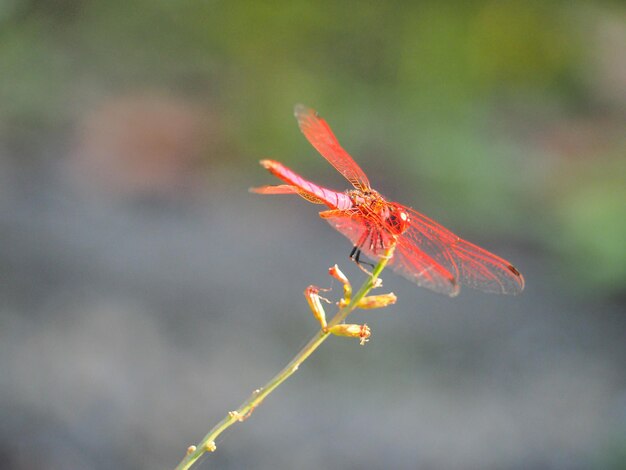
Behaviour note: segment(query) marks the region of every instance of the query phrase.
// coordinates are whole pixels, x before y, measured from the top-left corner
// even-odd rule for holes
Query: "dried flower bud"
[[[319,295],[320,288],[312,285],[305,289],[304,294],[307,301],[315,317],[318,321],[323,329],[325,329],[327,325],[326,319],[325,312],[321,303],[321,299]]]
[[[371,335],[371,331],[368,325],[364,324],[363,325],[353,324],[340,324],[334,326],[330,328],[329,332],[335,335],[340,336],[351,337],[360,339],[360,343],[363,344],[368,341],[368,340]]]
[[[333,267],[329,268],[329,275],[336,279],[343,284],[344,296],[345,299],[348,303],[352,292],[351,284],[348,279],[345,275],[339,268],[336,264]]]
[[[343,284],[350,284],[348,279],[345,275],[339,268],[337,264],[336,264],[330,268],[329,269],[329,275],[338,280]]]
[[[389,294],[384,294],[371,296],[367,296],[360,300],[357,306],[362,309],[370,309],[381,308],[386,307],[395,303],[397,299],[396,295],[392,293],[387,293]]]

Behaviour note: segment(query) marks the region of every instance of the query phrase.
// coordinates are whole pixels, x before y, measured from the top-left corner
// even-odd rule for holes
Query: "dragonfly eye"
[[[403,233],[407,229],[409,225],[409,217],[407,212],[400,208],[391,206],[390,209],[389,214],[387,218],[387,223],[392,232],[399,235]]]

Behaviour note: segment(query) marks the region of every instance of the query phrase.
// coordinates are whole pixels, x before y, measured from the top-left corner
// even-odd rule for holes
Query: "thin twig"
[[[328,327],[317,332],[311,339],[285,367],[264,386],[256,390],[234,411],[229,412],[196,446],[190,446],[185,456],[177,466],[175,470],[187,470],[206,452],[212,452],[216,450],[215,440],[222,432],[235,423],[247,419],[269,394],[280,385],[297,370],[302,363],[331,335],[329,329],[343,322],[346,318],[357,306],[360,301],[377,285],[380,274],[392,256],[395,246],[391,245],[387,250],[373,270],[371,275],[352,298],[348,304],[340,308],[328,324]]]

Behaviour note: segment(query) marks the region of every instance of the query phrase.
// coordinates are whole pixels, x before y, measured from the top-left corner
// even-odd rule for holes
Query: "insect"
[[[320,216],[352,242],[353,248],[350,257],[359,263],[362,254],[373,260],[379,260],[391,243],[396,245],[393,256],[388,265],[397,272],[418,285],[451,296],[458,295],[461,284],[490,293],[519,294],[524,288],[524,279],[520,272],[509,262],[461,238],[431,219],[408,207],[387,200],[371,187],[366,175],[339,143],[328,124],[313,110],[301,105],[295,105],[295,116],[301,130],[313,147],[350,182],[354,189],[338,192],[312,183],[277,161],[263,159],[260,164],[286,184],[254,188],[250,191],[261,194],[296,194],[313,203],[326,205],[329,209],[320,212]]]

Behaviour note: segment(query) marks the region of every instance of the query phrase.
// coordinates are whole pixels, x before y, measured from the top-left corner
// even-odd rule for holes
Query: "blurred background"
[[[326,268],[337,262],[357,285],[364,277],[347,259],[351,244],[317,217],[318,207],[296,197],[263,197],[247,193],[247,187],[277,182],[256,163],[265,156],[280,160],[314,181],[342,191],[348,185],[305,141],[291,115],[297,101],[318,109],[382,193],[431,216],[460,235],[512,261],[527,278],[527,290],[519,297],[498,297],[466,289],[454,300],[419,288],[386,271],[384,287],[400,296],[395,307],[356,315],[373,329],[373,339],[363,348],[355,341],[332,338],[243,425],[234,426],[217,441],[218,451],[202,460],[198,468],[347,469],[626,469],[626,6],[618,1],[455,1],[385,2],[329,1],[1,0],[0,5],[0,469],[168,469],[219,420],[286,364],[317,328],[301,292],[308,285],[330,286]]]

